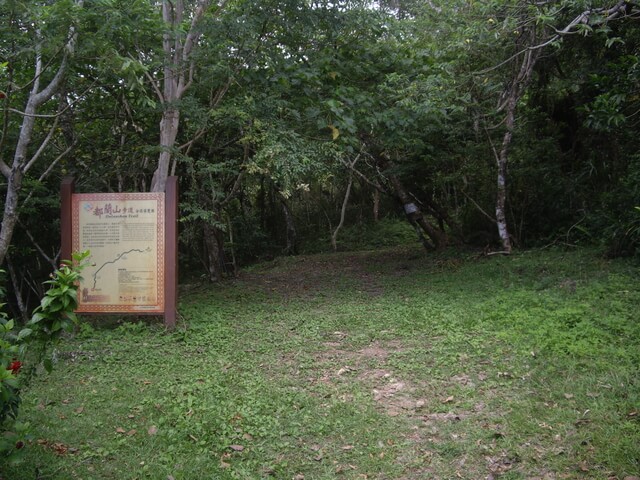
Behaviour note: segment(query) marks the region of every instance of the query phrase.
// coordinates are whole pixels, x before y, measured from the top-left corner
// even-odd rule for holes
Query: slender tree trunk
[[[284,198],[280,198],[282,208],[286,224],[286,247],[284,253],[287,255],[293,255],[297,253],[297,234],[294,219],[289,207],[285,199]]]
[[[503,252],[507,254],[511,254],[512,246],[510,236],[508,229],[506,214],[507,182],[507,175],[508,153],[512,138],[515,121],[515,114],[517,102],[514,91],[513,97],[509,99],[506,115],[506,131],[503,137],[502,146],[496,160],[497,164],[497,183],[496,206],[496,221]]]
[[[7,254],[6,259],[7,265],[11,280],[16,301],[16,304],[20,313],[21,318],[25,324],[29,319],[28,310],[22,297],[22,289],[18,280],[17,273],[15,269],[11,260],[11,257]]]
[[[512,245],[507,222],[506,213],[507,191],[507,170],[509,154],[509,150],[512,140],[515,127],[516,115],[518,103],[524,93],[529,82],[537,59],[539,54],[539,50],[527,50],[522,55],[522,60],[513,77],[503,95],[503,100],[499,109],[505,109],[505,130],[500,151],[495,154],[497,165],[496,220],[499,235],[502,245],[503,253],[510,254],[512,250]],[[535,26],[531,26],[524,30],[521,42],[528,41],[529,46],[535,44],[536,35]]]
[[[337,251],[337,236],[339,231],[344,224],[348,203],[353,182],[353,178],[352,171],[350,171],[349,179],[347,187],[343,201],[341,210],[341,214],[339,223],[333,233],[331,239],[331,243],[334,251]]]
[[[510,254],[512,247],[507,220],[506,208],[507,200],[507,167],[509,159],[509,150],[516,122],[516,112],[518,108],[518,104],[528,85],[540,52],[538,48],[532,48],[536,43],[538,33],[535,24],[521,27],[516,46],[516,50],[523,50],[521,64],[515,64],[512,78],[503,91],[501,100],[498,106],[498,111],[505,110],[505,129],[499,153],[494,150],[498,169],[496,199],[496,223],[502,246],[502,253]]]
[[[378,222],[379,220],[380,197],[380,193],[379,190],[375,189],[374,189],[372,194],[373,200],[373,218],[374,222]]]

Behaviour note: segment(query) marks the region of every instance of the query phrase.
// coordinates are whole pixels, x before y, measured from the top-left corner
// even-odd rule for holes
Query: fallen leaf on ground
[[[126,430],[124,428],[120,427],[118,427],[117,429],[116,427],[116,432],[122,434],[126,433]]]
[[[127,432],[128,437],[129,436],[132,436],[136,434],[137,432],[137,430],[133,429]]]
[[[441,402],[444,403],[449,403],[453,401],[454,399],[454,397],[452,396],[450,396],[448,397]]]
[[[83,413],[84,409],[84,408],[85,407],[81,406],[76,409],[73,411],[77,414],[79,414]]]
[[[66,454],[68,450],[67,446],[61,443],[53,443],[52,448],[57,455],[62,455]]]
[[[244,446],[240,445],[230,445],[229,448],[234,451],[238,452],[242,452],[244,450]]]
[[[62,443],[58,442],[52,443],[45,439],[37,439],[37,444],[50,449],[54,451],[54,453],[61,456],[67,453],[67,452],[72,453],[77,453],[79,449],[73,448],[69,449],[67,446]]]

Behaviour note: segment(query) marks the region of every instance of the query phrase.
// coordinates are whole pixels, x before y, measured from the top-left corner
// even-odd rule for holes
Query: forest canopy
[[[20,307],[40,296],[42,277],[59,263],[59,191],[61,179],[72,174],[80,192],[162,191],[168,175],[178,175],[181,190],[180,259],[190,273],[218,281],[241,264],[276,255],[344,247],[340,236],[350,226],[382,237],[395,235],[400,222],[407,223],[412,241],[420,241],[430,250],[461,243],[499,252],[553,243],[602,245],[609,256],[637,255],[640,238],[640,123],[639,5],[632,1],[512,0],[457,1],[161,0],[72,0],[20,2],[11,0],[0,3],[0,105],[2,118],[0,153],[2,216],[0,258]]]

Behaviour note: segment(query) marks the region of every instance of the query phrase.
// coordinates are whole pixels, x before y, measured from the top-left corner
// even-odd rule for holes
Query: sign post
[[[175,328],[177,313],[178,265],[177,257],[178,245],[178,177],[174,176],[170,176],[167,180],[165,194],[165,274],[165,309],[164,314],[165,326],[171,329]]]
[[[72,251],[90,251],[89,264],[85,267],[78,291],[78,313],[112,313],[164,315],[167,328],[175,328],[177,296],[177,177],[169,177],[166,193],[74,193],[73,179],[65,179],[61,185],[62,205],[61,218],[63,259],[70,259]]]

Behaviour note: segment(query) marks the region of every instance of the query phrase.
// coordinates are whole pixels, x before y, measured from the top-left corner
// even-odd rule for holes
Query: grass
[[[34,435],[19,465],[5,467],[4,479],[335,479],[489,479],[619,478],[640,475],[640,313],[640,286],[637,268],[625,262],[604,260],[591,251],[530,251],[503,258],[478,257],[469,252],[451,251],[436,255],[401,247],[378,252],[341,253],[278,259],[243,273],[238,280],[221,285],[185,285],[180,307],[183,322],[173,334],[149,323],[124,323],[115,326],[85,325],[78,334],[62,343],[54,373],[42,376],[24,395],[22,420],[30,423]]]

